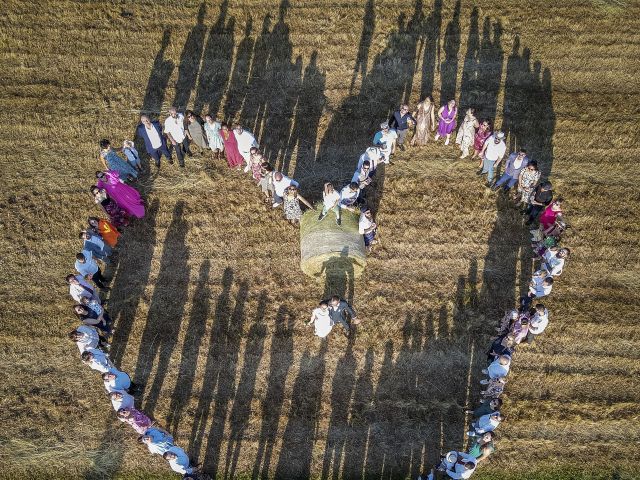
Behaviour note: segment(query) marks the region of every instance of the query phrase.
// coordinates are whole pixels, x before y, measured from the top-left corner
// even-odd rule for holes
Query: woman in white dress
[[[330,315],[329,306],[327,302],[320,302],[319,306],[313,310],[310,320],[307,325],[314,325],[315,329],[315,335],[321,338],[325,338],[331,332],[333,324]]]
[[[215,159],[219,159],[221,154],[224,149],[224,144],[221,135],[220,136],[221,123],[216,120],[211,114],[205,116],[205,122],[204,127],[208,142],[209,146],[213,153]]]
[[[473,145],[476,129],[479,128],[479,123],[475,115],[475,109],[471,108],[466,110],[466,114],[462,123],[458,130],[456,140],[456,144],[458,144],[462,153],[461,159],[466,158],[469,154],[469,148]]]

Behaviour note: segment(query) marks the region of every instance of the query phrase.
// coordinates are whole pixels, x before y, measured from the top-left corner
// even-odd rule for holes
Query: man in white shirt
[[[280,172],[275,172],[273,176],[273,193],[274,199],[273,208],[276,208],[282,204],[285,190],[292,185],[299,188],[299,183],[296,181],[284,175]]]
[[[483,160],[480,165],[482,168],[476,173],[479,175],[488,174],[487,182],[487,186],[491,186],[494,178],[494,168],[502,159],[506,152],[506,145],[504,141],[504,132],[498,131],[486,139],[479,157]]]
[[[367,148],[363,154],[359,158],[356,170],[357,171],[361,168],[365,160],[369,160],[371,167],[373,173],[381,161],[382,163],[384,159],[384,155],[381,149],[376,146],[372,146]]]
[[[542,271],[535,272],[530,283],[529,290],[529,297],[534,298],[540,298],[546,296],[550,294],[552,290],[554,279],[550,276],[549,276],[547,271],[542,270]]]
[[[492,379],[502,378],[507,376],[509,372],[511,361],[511,357],[507,355],[501,355],[494,360],[488,367],[487,369],[483,369],[482,373],[486,374]]]
[[[535,305],[535,312],[529,321],[529,325],[527,337],[527,341],[529,344],[533,342],[536,336],[541,334],[546,328],[549,322],[548,311],[542,303]]]
[[[98,331],[95,327],[87,325],[81,325],[69,333],[68,338],[74,342],[75,342],[81,354],[85,351],[91,349],[97,349],[100,343],[100,339]]]
[[[340,193],[340,208],[349,210],[350,211],[355,211],[355,208],[360,191],[358,183],[352,182],[343,188]]]
[[[152,120],[146,115],[141,115],[139,124],[136,130],[136,135],[144,141],[146,151],[150,157],[154,159],[157,168],[160,168],[160,161],[162,154],[172,163],[171,155],[167,147],[160,123],[156,120]]]
[[[233,131],[235,137],[237,142],[238,149],[246,164],[243,172],[247,172],[251,169],[250,152],[252,147],[258,148],[258,144],[254,136],[240,125],[236,124]]]
[[[473,473],[477,465],[477,459],[468,453],[452,451],[447,453],[438,469],[439,470],[444,472],[449,478],[456,479],[468,479]],[[428,478],[433,479],[435,478],[434,471]]]
[[[191,156],[192,154],[189,148],[188,140],[185,133],[184,116],[183,114],[178,113],[176,107],[171,107],[169,110],[169,115],[164,122],[164,131],[176,151],[176,153],[180,167],[184,168],[184,155],[187,154]]]
[[[542,257],[542,268],[548,272],[551,276],[555,277],[561,275],[566,260],[569,256],[570,252],[568,248],[549,248],[544,253]]]
[[[128,374],[113,367],[111,370],[102,374],[102,377],[106,391],[109,393],[116,391],[124,391],[128,392],[132,385],[130,378]]]
[[[377,243],[377,240],[375,239],[377,226],[373,219],[372,213],[370,209],[365,207],[361,212],[359,220],[359,232],[363,237],[365,246],[368,252],[371,252],[373,245]]]
[[[66,276],[66,280],[69,285],[69,293],[76,303],[81,303],[81,298],[84,297],[100,302],[99,296],[94,287],[87,282],[82,275],[78,274],[76,275],[70,274]]]
[[[370,160],[365,160],[359,170],[356,170],[352,178],[352,182],[358,183],[359,187],[361,190],[370,185],[373,180],[373,172]]]

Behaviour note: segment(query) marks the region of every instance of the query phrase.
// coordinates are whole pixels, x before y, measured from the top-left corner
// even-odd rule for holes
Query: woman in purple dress
[[[129,214],[138,218],[144,217],[145,209],[142,199],[138,191],[132,187],[124,183],[121,179],[117,171],[111,170],[104,172],[96,172],[97,184],[98,188],[105,190],[110,198],[120,207]]]
[[[445,145],[449,145],[451,133],[455,130],[456,124],[457,109],[455,100],[448,100],[448,103],[440,108],[438,112],[438,117],[439,121],[438,128],[438,132],[435,137],[436,142],[441,137],[446,137]]]

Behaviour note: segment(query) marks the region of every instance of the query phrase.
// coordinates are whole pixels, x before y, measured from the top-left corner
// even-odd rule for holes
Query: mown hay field
[[[499,429],[498,450],[473,478],[635,478],[640,467],[638,410],[640,249],[638,140],[640,52],[640,7],[635,1],[530,1],[304,2],[108,2],[8,0],[0,10],[1,219],[0,477],[14,478],[174,478],[165,463],[135,443],[135,435],[116,420],[97,375],[80,363],[76,347],[64,337],[75,325],[64,279],[80,246],[77,234],[88,215],[99,213],[87,192],[98,164],[98,139],[131,139],[140,111],[164,117],[170,104],[240,120],[257,135],[268,157],[302,182],[302,194],[316,201],[325,178],[343,184],[379,123],[403,99],[414,104],[426,94],[475,106],[508,132],[510,146],[525,145],[565,199],[570,228],[565,241],[574,254],[547,302],[552,322],[542,338],[517,352],[503,411],[509,418]],[[532,266],[527,231],[517,210],[482,186],[472,161],[457,159],[455,148],[435,144],[401,153],[378,182],[375,199],[382,243],[357,281],[347,273],[329,284],[306,277],[299,269],[299,233],[260,203],[260,193],[248,178],[207,157],[188,159],[185,171],[166,164],[137,183],[147,199],[148,216],[125,231],[107,307],[118,323],[111,358],[146,388],[137,403],[167,428],[208,473],[222,477],[333,478],[410,478],[436,461],[440,452],[465,446],[466,418],[461,408],[478,400],[480,371],[495,323],[526,285]],[[337,292],[353,301],[363,321],[351,342],[337,331],[322,344],[304,324],[318,299]]]

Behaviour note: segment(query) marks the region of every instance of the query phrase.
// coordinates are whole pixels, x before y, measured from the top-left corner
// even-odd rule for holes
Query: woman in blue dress
[[[137,179],[138,175],[137,170],[126,161],[119,156],[111,146],[109,140],[105,139],[100,141],[100,156],[105,170],[112,170],[117,171],[120,177],[124,180],[128,180],[130,178]]]

